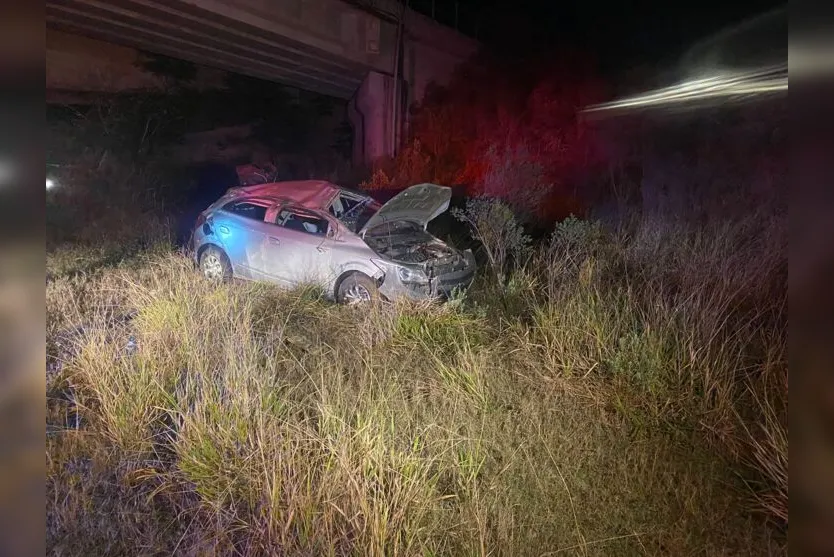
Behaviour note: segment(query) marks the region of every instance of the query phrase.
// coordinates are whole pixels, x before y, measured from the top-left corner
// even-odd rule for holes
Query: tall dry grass
[[[738,249],[759,250],[758,236],[733,227],[712,238],[664,229],[665,243],[650,225],[614,235],[591,223],[574,221],[568,223],[501,287],[481,278],[470,292],[446,305],[383,304],[361,309],[330,305],[312,288],[287,292],[262,284],[211,285],[200,278],[184,256],[162,250],[86,275],[57,270],[47,288],[49,349],[53,366],[49,402],[47,538],[52,551],[70,554],[116,553],[401,555],[422,554],[756,554],[781,552],[787,517],[786,361],[779,290],[783,263],[780,252],[747,259]]]
[[[745,218],[696,226],[645,219],[616,233],[606,233],[600,225],[571,219],[556,228],[548,248],[540,253],[533,280],[543,286],[531,303],[534,327],[550,367],[570,374],[605,373],[651,395],[640,398],[659,421],[700,430],[719,452],[752,474],[750,485],[761,509],[781,525],[787,527],[787,404],[788,396],[787,337],[787,219],[774,215],[752,214]]]

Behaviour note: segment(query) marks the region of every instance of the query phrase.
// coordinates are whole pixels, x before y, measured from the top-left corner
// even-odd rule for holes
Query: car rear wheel
[[[355,305],[369,303],[377,298],[378,292],[375,282],[369,277],[361,273],[353,273],[344,279],[339,285],[337,293],[337,301],[342,304]]]
[[[200,257],[200,269],[204,277],[215,282],[228,282],[232,277],[232,270],[231,265],[225,253],[221,250],[212,246],[210,246],[203,251]]]

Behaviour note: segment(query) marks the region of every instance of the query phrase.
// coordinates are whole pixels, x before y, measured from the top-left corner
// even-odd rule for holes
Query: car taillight
[[[195,229],[200,227],[207,222],[207,218],[205,214],[206,213],[200,213],[197,218],[195,225]]]

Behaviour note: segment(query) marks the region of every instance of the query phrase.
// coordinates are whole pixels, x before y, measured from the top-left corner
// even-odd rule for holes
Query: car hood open
[[[410,187],[401,192],[384,204],[368,221],[360,232],[361,234],[383,223],[404,220],[416,223],[424,227],[432,220],[446,211],[449,207],[451,196],[451,188],[429,183],[422,183]]]

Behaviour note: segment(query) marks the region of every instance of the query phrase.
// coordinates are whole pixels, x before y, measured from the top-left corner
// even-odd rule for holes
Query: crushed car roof
[[[284,199],[289,200],[298,205],[311,209],[325,209],[341,189],[337,186],[329,182],[321,180],[303,180],[301,181],[292,181],[276,182],[230,188],[228,193],[238,195],[266,197],[277,199]]]

